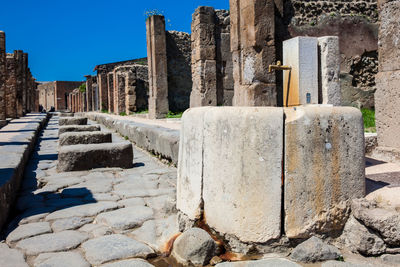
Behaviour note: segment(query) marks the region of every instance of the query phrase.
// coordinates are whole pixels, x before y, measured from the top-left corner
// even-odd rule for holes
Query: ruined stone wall
[[[172,31],[166,31],[166,47],[167,61],[168,83],[168,93],[169,109],[174,112],[186,110],[190,105],[190,95],[192,88],[191,58],[191,39],[190,34],[182,32]]]
[[[331,1],[285,1],[284,10],[284,16],[281,18],[277,18],[278,24],[277,39],[284,40],[299,36],[313,36],[317,37],[334,35],[339,37],[341,58],[341,76],[342,104],[347,105],[370,108],[374,107],[375,77],[377,73],[378,26],[377,22],[378,14],[376,0],[367,0],[354,2],[349,0],[343,1]]]
[[[55,98],[56,100],[55,105],[55,109],[59,111],[62,110],[66,110],[67,108],[67,100],[68,94],[72,92],[74,89],[79,87],[83,82],[84,81],[55,81],[54,87],[55,93]]]
[[[48,82],[44,83],[40,83],[38,86],[39,96],[39,105],[42,105],[45,110],[49,110],[52,108],[50,107],[55,107],[55,82]]]
[[[13,54],[7,54],[6,63],[7,61],[7,71],[6,90],[5,94],[6,104],[6,114],[7,118],[17,118],[16,98],[17,94],[16,69],[16,64],[15,55]]]
[[[5,33],[1,31],[0,32],[0,127],[4,126],[6,122],[6,103],[5,99],[6,83],[7,70],[6,59],[6,50]]]

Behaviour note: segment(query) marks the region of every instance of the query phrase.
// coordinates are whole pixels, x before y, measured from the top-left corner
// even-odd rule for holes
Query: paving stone
[[[283,258],[275,258],[271,259],[266,259],[251,261],[230,262],[225,262],[217,264],[216,267],[278,267],[276,266],[283,267],[300,267],[302,266],[298,264]]]
[[[152,219],[153,215],[153,211],[151,208],[143,206],[134,206],[136,207],[131,207],[119,209],[114,211],[102,213],[96,217],[96,222],[105,224],[115,229],[124,230],[134,228],[139,226],[143,224],[146,220]]]
[[[216,245],[215,241],[212,238],[206,231],[200,228],[191,228],[178,237],[175,241],[173,247],[172,254],[177,261],[183,264],[189,264],[200,265],[202,266],[207,265],[215,253]]]
[[[336,261],[330,260],[332,261],[329,261],[322,263],[321,267],[372,267],[377,266],[373,264],[357,263],[346,262]]]
[[[85,233],[74,231],[64,231],[62,232],[49,234],[45,234],[22,240],[17,243],[16,247],[21,249],[25,251],[27,255],[36,255],[42,253],[63,251],[73,249],[79,246],[83,242],[89,238],[87,234]]]
[[[120,195],[120,196],[125,198],[142,197],[153,197],[157,196],[173,194],[176,192],[175,188],[171,188],[165,189],[166,188],[162,189],[153,189],[133,190],[129,190],[123,189],[119,190],[115,190],[114,193]]]
[[[74,230],[84,225],[92,222],[94,220],[91,218],[72,217],[70,218],[62,219],[54,221],[51,226],[54,232],[60,232],[66,230]]]
[[[300,244],[294,248],[290,256],[291,259],[300,262],[313,262],[331,260],[335,260],[342,256],[341,255],[340,251],[335,247],[324,243],[321,239],[313,236],[306,241]]]
[[[179,233],[179,228],[177,222],[177,215],[175,214],[167,218],[147,221],[139,228],[135,230],[131,233],[135,239],[144,243],[152,247],[153,249],[162,253],[169,252],[169,248],[166,243]]]
[[[85,253],[86,258],[91,264],[96,265],[108,262],[114,260],[124,259],[133,257],[146,258],[149,256],[154,254],[154,251],[149,247],[142,243],[123,235],[117,234],[96,238],[88,241],[82,244],[82,247]]]
[[[19,251],[15,249],[10,249],[6,244],[0,243],[0,266],[3,267],[29,267],[29,266],[25,261],[24,255]]]
[[[88,217],[95,216],[102,212],[113,210],[119,207],[118,206],[115,202],[97,202],[99,203],[94,203],[72,207],[61,210],[56,211],[46,216],[46,221],[73,217]]]
[[[94,193],[96,194],[86,196],[83,200],[87,202],[91,202],[108,201],[116,201],[120,200],[120,198],[119,196],[108,193]]]
[[[157,214],[164,217],[173,213],[175,214],[177,213],[175,196],[173,195],[162,195],[164,196],[159,196],[145,199],[147,206],[151,207]]]
[[[34,208],[26,210],[25,212],[18,216],[20,219],[19,224],[24,224],[29,223],[36,222],[46,217],[51,212],[55,209],[54,208],[48,207],[40,207],[38,208]]]
[[[381,259],[385,262],[387,263],[396,265],[400,266],[400,254],[396,254],[398,255],[385,255],[381,256]]]
[[[83,257],[80,253],[76,252],[60,252],[56,253],[44,253],[39,255],[34,261],[34,267],[90,267],[90,265]]]
[[[113,234],[113,232],[111,228],[107,226],[96,224],[86,224],[79,229],[79,231],[81,231],[89,233],[94,237],[100,237],[105,235],[109,235]]]
[[[128,198],[130,199],[125,199],[118,201],[118,205],[124,207],[140,206],[144,206],[145,204],[145,202],[143,198]]]
[[[39,207],[43,205],[43,200],[44,200],[43,196],[35,194],[30,193],[30,194],[19,196],[18,197],[16,204],[16,208],[21,211],[23,211],[30,208]]]
[[[129,260],[125,260],[101,265],[101,267],[149,267],[153,266],[153,265],[144,260],[140,259],[131,259]]]
[[[53,198],[46,200],[45,203],[48,206],[53,207],[57,209],[61,209],[61,208],[77,206],[85,204],[86,202],[85,203],[82,199],[76,198]]]
[[[113,189],[112,184],[112,180],[108,179],[100,179],[96,180],[91,180],[71,186],[65,189],[84,188],[91,192],[92,194],[99,193],[107,193],[111,191]]]
[[[10,243],[19,241],[19,240],[31,237],[38,235],[52,232],[50,226],[51,225],[47,222],[39,222],[35,223],[25,224],[19,226],[14,230],[10,233],[8,235],[6,239],[7,243]]]

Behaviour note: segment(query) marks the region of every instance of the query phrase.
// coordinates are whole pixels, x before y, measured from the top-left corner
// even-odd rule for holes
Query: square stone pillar
[[[28,85],[28,80],[27,82],[28,76],[28,55],[27,53],[23,53],[22,58],[22,108],[23,114],[26,114],[27,112],[27,103]]]
[[[153,119],[164,118],[169,111],[168,94],[168,89],[166,44],[165,21],[164,17],[159,15],[155,15],[150,17],[146,20],[147,42],[148,67],[149,89],[149,118]]]
[[[268,74],[268,66],[275,63],[276,52],[275,45],[275,7],[274,0],[230,0],[231,42],[232,59],[233,63],[234,91],[233,105],[238,106],[277,106],[277,101],[276,80],[274,72]]]
[[[214,8],[202,6],[202,7],[197,8],[192,17],[192,23],[191,27],[192,31],[191,37],[192,45],[192,54],[191,58],[192,62],[192,78],[193,82],[191,95],[190,98],[190,107],[207,106],[217,106],[217,74],[216,49],[215,26],[215,13]]]
[[[90,75],[87,75],[83,77],[87,78],[86,79],[86,88],[87,98],[87,102],[86,107],[87,105],[87,110],[85,111],[93,111],[93,92],[92,83],[92,79]]]
[[[126,72],[126,74],[125,99],[125,111],[128,115],[133,112],[137,112],[136,103],[136,89],[137,83],[136,70],[130,70]]]
[[[7,74],[6,55],[6,50],[5,33],[2,31],[0,31],[0,127],[3,127],[6,123],[6,103],[5,98]]]
[[[107,77],[107,73],[103,72],[99,72],[97,76],[97,81],[99,89],[99,98],[100,110],[107,110],[109,109],[108,104],[108,88]]]
[[[115,90],[114,95],[114,110],[117,115],[121,114],[122,112],[126,112],[126,105],[125,107],[126,101],[126,77],[125,73],[115,72],[114,79]]]
[[[6,100],[6,117],[9,118],[16,118],[17,116],[16,100],[17,96],[17,92],[16,71],[16,65],[15,54],[13,53],[11,54],[7,54],[6,61],[7,59],[7,71],[6,92],[5,98]]]
[[[318,38],[314,37],[297,37],[290,39],[283,42],[283,65],[287,65],[293,68],[289,71],[283,71],[284,74],[283,103],[285,107],[296,106],[308,104],[318,104]]]
[[[15,51],[14,51],[16,63],[16,88],[17,90],[16,95],[16,99],[17,117],[22,117],[24,116],[23,107],[23,85],[24,87],[23,80],[23,74],[24,68],[23,55],[23,51],[21,50],[17,50]]]
[[[107,81],[108,99],[108,109],[110,113],[113,113],[114,111],[114,85],[113,72],[111,72],[107,74]]]
[[[324,104],[331,104],[335,106],[341,106],[341,89],[339,75],[340,77],[340,65],[341,57],[339,47],[339,36],[325,36],[318,38],[319,63],[319,103]]]
[[[375,95],[376,123],[376,128],[378,136],[378,144],[379,148],[390,148],[389,151],[393,149],[400,152],[400,140],[399,136],[400,128],[400,92],[399,88],[400,80],[400,44],[399,40],[400,32],[400,1],[379,1],[380,18],[379,39],[379,72],[376,77],[376,84],[377,89]]]

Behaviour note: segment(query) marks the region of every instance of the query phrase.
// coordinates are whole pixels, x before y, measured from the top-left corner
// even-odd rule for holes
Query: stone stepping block
[[[131,168],[133,164],[133,151],[131,143],[104,143],[102,144],[76,145],[61,147],[59,152],[57,169],[59,172],[76,171],[89,170],[97,168],[119,167],[122,168]]]
[[[60,134],[59,145],[60,146],[76,145],[81,144],[90,144],[111,143],[112,141],[112,135],[111,133],[101,132],[68,132],[70,133],[65,133],[61,135]]]
[[[90,132],[99,131],[101,130],[100,125],[71,125],[67,126],[61,126],[59,129],[59,136],[64,133],[69,132]]]
[[[60,118],[59,121],[59,126],[70,125],[87,125],[87,118],[78,117],[75,117],[71,118]]]
[[[60,113],[60,115],[58,116],[63,117],[74,117],[74,113]]]

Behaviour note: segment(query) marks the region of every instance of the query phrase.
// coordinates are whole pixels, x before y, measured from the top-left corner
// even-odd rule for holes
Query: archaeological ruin
[[[247,0],[226,0],[226,10],[204,5],[180,15],[191,16],[189,33],[171,30],[169,16],[158,10],[147,11],[141,25],[142,36],[134,36],[148,53],[138,58],[92,65],[74,81],[37,82],[31,72],[27,53],[19,49],[7,54],[5,32],[0,33],[0,266],[104,266],[108,267],[125,266],[214,266],[218,267],[267,266],[319,267],[400,266],[400,117],[398,85],[400,77],[400,0],[321,1]],[[100,63],[107,57],[97,56]]]

